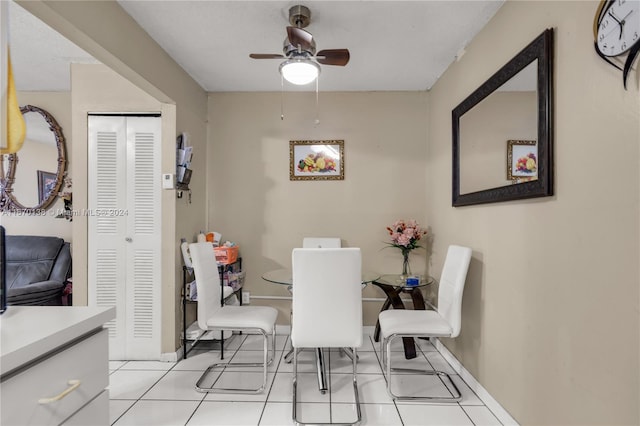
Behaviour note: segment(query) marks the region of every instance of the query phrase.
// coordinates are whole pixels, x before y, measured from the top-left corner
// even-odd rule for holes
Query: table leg
[[[326,378],[326,367],[324,361],[324,356],[323,352],[321,348],[316,348],[316,363],[318,384],[319,390],[323,395],[328,390]],[[285,356],[285,362],[290,363],[293,357],[293,351],[296,349],[292,348]],[[348,353],[349,357],[353,355],[353,353]]]
[[[379,341],[380,329],[379,319],[376,323],[374,334],[374,341],[378,342]],[[381,312],[388,309],[391,305],[391,300],[388,296],[380,310],[380,312]]]
[[[327,386],[326,377],[326,367],[324,361],[324,357],[322,348],[316,348],[316,359],[318,379],[318,386],[321,394],[325,394],[328,390]]]
[[[426,307],[423,295],[421,290],[417,288],[413,289],[412,288],[411,294],[413,305],[415,310],[424,310],[427,308]],[[426,340],[430,340],[429,339],[428,337],[420,337],[420,339]]]
[[[422,292],[419,288],[415,288],[411,290],[411,295],[413,303],[414,309],[415,310],[425,310],[426,308],[425,303]]]
[[[400,293],[402,292],[402,288],[396,288],[390,285],[378,283],[374,281],[373,284],[377,286],[383,290],[387,296],[387,300],[383,305],[381,312],[389,308],[390,304],[395,309],[405,309],[404,305],[400,297]],[[416,357],[415,339],[408,337],[403,337],[403,341],[405,356],[406,359],[412,359]],[[374,334],[374,340],[379,342],[379,335],[380,331],[379,326],[379,319],[376,324],[376,328]]]

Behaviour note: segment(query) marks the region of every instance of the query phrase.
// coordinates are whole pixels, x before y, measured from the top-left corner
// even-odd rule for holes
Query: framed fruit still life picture
[[[328,140],[324,141],[312,140],[301,140],[297,141],[290,141],[289,145],[290,151],[290,180],[344,180],[344,140]]]
[[[533,180],[536,180],[538,175],[538,152],[537,141],[533,140],[507,140],[507,179],[516,183]]]

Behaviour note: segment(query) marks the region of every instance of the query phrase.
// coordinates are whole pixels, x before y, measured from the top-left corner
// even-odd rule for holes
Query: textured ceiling
[[[403,91],[428,90],[462,50],[496,13],[503,1],[451,1],[308,1],[302,3],[311,9],[311,24],[305,29],[314,35],[318,49],[348,48],[352,59],[346,67],[322,66],[319,84],[320,91]],[[281,81],[278,71],[280,60],[254,60],[249,58],[249,53],[281,53],[290,7],[299,3],[288,1],[140,1],[118,0],[120,4],[154,40],[207,91],[280,91]],[[18,90],[69,90],[68,62],[92,62],[91,57],[14,4],[10,11],[10,41]],[[304,86],[300,89],[285,83],[287,90],[315,90],[315,85]]]

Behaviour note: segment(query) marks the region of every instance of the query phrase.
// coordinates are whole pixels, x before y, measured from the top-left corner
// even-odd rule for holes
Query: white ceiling
[[[96,61],[93,57],[65,38],[15,3],[9,2],[9,46],[16,89],[28,91],[70,91],[70,63],[91,63]]]
[[[290,6],[302,3],[311,9],[311,24],[305,29],[314,35],[318,49],[348,48],[352,58],[346,67],[323,66],[318,86],[321,91],[411,91],[428,90],[464,48],[500,8],[504,0],[440,1],[197,1],[190,0],[168,1],[117,0],[120,4],[154,40],[207,91],[279,91],[281,84],[278,68],[280,60],[250,60],[249,53],[281,53]],[[14,3],[10,10],[10,44],[17,90],[69,90],[68,62],[90,62],[95,60]],[[313,83],[301,90],[315,90]],[[285,82],[286,90],[296,89]]]

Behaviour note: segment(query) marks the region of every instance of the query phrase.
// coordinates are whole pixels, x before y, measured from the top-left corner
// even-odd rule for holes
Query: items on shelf
[[[233,291],[236,291],[244,286],[245,276],[245,271],[240,271],[238,272],[229,272],[225,274],[224,278],[227,282],[222,283],[231,287]]]
[[[200,231],[200,232],[197,237],[197,241],[200,242],[212,242],[214,247],[218,247],[220,245],[221,235],[220,233],[211,231],[205,234],[204,231]]]
[[[211,242],[212,242],[214,247],[218,247],[220,244],[221,238],[221,234],[217,232],[208,232],[206,235],[206,241]]]
[[[185,298],[189,301],[197,301],[197,285],[195,280],[186,283],[185,292]]]
[[[193,152],[193,148],[189,144],[187,133],[182,132],[177,138],[176,147],[177,147],[176,156],[176,178],[178,185],[183,185],[188,188],[192,173],[190,166]]]
[[[181,238],[181,250],[182,252],[184,265],[189,268],[192,268],[191,256],[190,255],[189,248],[189,244],[186,240],[185,238]]]
[[[220,247],[214,247],[215,256],[216,260],[219,265],[226,265],[234,263],[238,258],[239,247],[235,245],[231,246],[224,245]]]
[[[219,331],[206,331],[200,329],[196,321],[187,327],[187,303],[197,303],[197,280],[188,281],[188,277],[194,278],[189,246],[185,238],[181,238],[181,248],[184,261],[183,272],[182,311],[182,317],[183,330],[182,334],[183,350],[183,359],[187,359],[187,353],[200,341],[212,340],[220,342],[220,349],[222,354],[223,342],[233,335],[225,335]],[[221,285],[223,289],[220,304],[236,306],[242,305],[242,289],[245,278],[245,273],[242,269],[242,258],[237,256],[237,245],[226,241],[232,247],[223,247],[223,249],[235,249],[236,255],[232,262],[224,263],[217,262]],[[214,234],[214,238],[221,238],[220,233],[207,233]],[[206,241],[207,235],[201,232]]]

